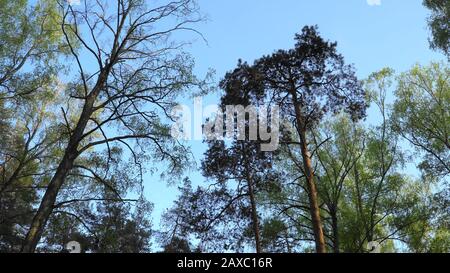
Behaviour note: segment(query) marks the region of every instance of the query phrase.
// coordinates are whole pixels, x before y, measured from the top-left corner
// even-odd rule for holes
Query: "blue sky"
[[[234,68],[239,58],[251,62],[255,59],[281,48],[290,48],[294,45],[293,36],[305,25],[318,25],[322,36],[330,40],[338,42],[338,51],[344,55],[347,62],[355,65],[359,77],[363,79],[373,72],[388,66],[399,72],[406,71],[416,63],[427,64],[432,61],[444,60],[443,56],[430,50],[428,43],[429,34],[426,23],[428,12],[422,5],[422,0],[381,0],[381,5],[369,5],[367,0],[219,0],[198,0],[201,10],[208,18],[207,22],[199,24],[197,28],[206,37],[208,45],[200,39],[187,49],[196,60],[196,72],[201,76],[210,68],[216,69],[216,81],[220,80],[226,72]],[[170,207],[177,194],[176,186],[169,187],[156,176],[147,175],[145,179],[146,197],[155,204],[154,217],[155,228],[159,227],[159,216],[166,208]],[[199,161],[205,148],[201,141],[192,141],[191,144],[195,157]],[[203,179],[197,171],[186,173],[194,183],[202,183]],[[205,99],[205,104],[218,102],[218,95],[212,95]],[[375,2],[380,0],[368,0]]]

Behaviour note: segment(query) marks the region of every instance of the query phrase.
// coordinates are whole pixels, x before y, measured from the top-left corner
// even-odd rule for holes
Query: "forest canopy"
[[[276,48],[255,58],[240,56],[232,60],[236,65],[223,74],[199,73],[191,48],[209,39],[198,29],[209,22],[196,0],[154,1],[131,0],[68,1],[64,0],[0,1],[0,252],[45,253],[65,252],[69,241],[79,242],[83,253],[141,253],[156,252],[179,253],[243,252],[272,253],[350,253],[385,252],[450,253],[450,131],[449,2],[444,0],[425,0],[423,6],[429,10],[430,48],[444,58],[414,65],[403,71],[394,71],[390,64],[363,77],[341,49],[339,42],[329,38],[319,25],[299,25],[287,48]],[[204,138],[201,159],[193,155],[198,146],[173,136],[171,129],[176,120],[172,112],[186,100],[201,95],[213,97],[221,114],[229,105],[278,107],[279,115],[270,114],[233,113],[224,116],[237,124],[230,129],[236,135],[223,134],[216,139]],[[154,180],[160,181],[179,194],[155,221],[154,208],[157,201],[148,197],[158,195]],[[280,140],[275,151],[260,149],[268,141],[256,132],[256,141],[251,130],[263,125]],[[217,134],[223,124],[218,116],[202,121]]]

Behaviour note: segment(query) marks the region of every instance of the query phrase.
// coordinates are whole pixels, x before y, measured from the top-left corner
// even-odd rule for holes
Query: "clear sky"
[[[344,55],[347,63],[354,63],[358,76],[363,79],[373,72],[388,66],[399,72],[406,71],[416,63],[427,64],[431,61],[445,60],[443,56],[430,50],[427,39],[429,35],[426,23],[428,12],[422,5],[422,0],[199,0],[200,9],[208,17],[208,21],[196,27],[206,37],[208,44],[200,40],[187,49],[196,60],[196,71],[200,76],[210,68],[216,69],[216,81],[220,80],[226,72],[234,68],[239,58],[250,62],[277,49],[288,49],[294,46],[294,34],[300,31],[303,26],[317,24],[323,37],[338,42],[338,51]],[[176,186],[169,187],[156,176],[147,175],[145,179],[146,197],[155,204],[154,219],[155,228],[159,228],[159,219],[161,212],[170,207],[177,194]],[[191,141],[191,145],[196,159],[200,160],[205,148],[200,141]],[[186,174],[196,184],[204,182],[199,172],[194,171]],[[213,95],[205,99],[205,103],[218,103],[218,95]]]

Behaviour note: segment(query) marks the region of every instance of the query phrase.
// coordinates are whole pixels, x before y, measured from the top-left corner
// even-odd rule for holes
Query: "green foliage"
[[[92,1],[92,5],[69,7],[66,1],[42,0],[0,0],[0,252],[20,252],[40,202],[49,207],[49,216],[41,218],[43,234],[38,252],[62,252],[67,241],[80,241],[84,252],[109,253],[151,252],[154,235],[164,252],[176,253],[199,252],[245,252],[259,244],[265,252],[313,252],[315,240],[309,190],[305,183],[305,158],[309,157],[318,193],[317,208],[322,219],[328,252],[368,252],[367,243],[374,241],[380,243],[382,252],[450,252],[450,194],[448,182],[450,155],[450,70],[447,63],[432,63],[426,66],[417,65],[398,76],[389,67],[373,73],[363,82],[358,81],[353,67],[345,65],[343,56],[337,52],[337,44],[324,40],[315,26],[304,28],[295,38],[295,48],[275,52],[259,59],[252,65],[240,61],[236,69],[226,75],[220,86],[225,91],[221,101],[222,106],[272,103],[280,105],[284,120],[281,130],[280,149],[273,153],[261,152],[258,141],[211,141],[200,166],[207,185],[195,185],[187,178],[179,188],[180,194],[174,205],[163,214],[161,230],[154,233],[150,217],[153,207],[144,197],[144,171],[163,173],[162,178],[176,183],[191,166],[189,149],[170,136],[171,111],[177,104],[177,99],[195,87],[203,94],[211,89],[194,75],[194,59],[178,50],[184,44],[171,41],[171,32],[190,29],[190,24],[201,20],[194,0],[182,0],[147,11],[152,3],[140,0],[129,0],[117,10],[105,7],[106,1]],[[449,1],[425,0],[423,4],[433,12],[428,22],[432,31],[431,47],[449,55]],[[376,118],[369,124],[363,121],[369,103]],[[54,187],[55,174],[62,169],[63,182]],[[54,195],[55,202],[42,202],[45,191]],[[413,176],[410,170],[415,163],[423,176]],[[168,26],[172,19],[180,23],[173,29]]]
[[[425,173],[434,176],[445,176],[450,174],[450,78],[450,70],[447,64],[441,63],[433,63],[424,67],[417,65],[407,72],[400,75],[398,82],[398,86],[395,92],[396,100],[394,105],[393,122],[394,129],[403,137],[409,141],[424,157],[420,167]]]
[[[57,59],[67,53],[62,41],[62,34],[59,25],[61,19],[58,10],[56,1],[51,1],[43,0],[37,1],[32,5],[25,0],[15,1],[2,1],[0,3],[0,95],[0,99],[11,98],[22,96],[38,91],[41,86],[49,83],[57,72],[62,66]]]
[[[143,200],[138,200],[137,205],[133,210],[129,204],[120,202],[104,201],[96,206],[95,210],[90,209],[82,206],[74,211],[59,211],[52,216],[47,229],[45,239],[45,246],[38,251],[43,252],[60,252],[64,250],[66,244],[70,241],[76,241],[80,243],[83,252],[104,253],[142,253],[149,252],[151,244],[150,240],[152,233],[151,221],[148,216],[152,209],[151,204]]]
[[[430,44],[432,48],[440,50],[450,58],[450,5],[449,1],[443,0],[424,0],[423,3],[431,12],[428,22],[431,30],[432,36],[430,39]]]

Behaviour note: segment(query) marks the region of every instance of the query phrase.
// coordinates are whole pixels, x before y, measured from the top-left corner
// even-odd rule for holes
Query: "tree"
[[[51,157],[55,155],[62,130],[55,121],[58,117],[54,113],[54,108],[59,97],[51,94],[56,86],[55,80],[51,79],[54,75],[49,75],[47,80],[37,83],[34,79],[35,74],[28,73],[31,79],[23,79],[13,85],[9,84],[9,94],[15,94],[11,97],[6,96],[0,99],[0,104],[5,105],[2,110],[2,140],[0,146],[0,222],[2,229],[0,235],[15,239],[14,247],[10,247],[10,251],[17,251],[17,244],[21,244],[27,227],[31,221],[34,209],[33,205],[37,200],[40,189],[46,185],[47,177],[53,170]],[[34,84],[36,91],[24,93],[20,93],[20,90],[25,90]],[[21,73],[17,72],[16,76]]]
[[[318,182],[318,192],[324,204],[322,208],[329,216],[325,222],[325,230],[329,231],[328,237],[334,253],[339,253],[341,250],[341,237],[342,233],[341,228],[342,212],[341,212],[346,192],[350,190],[348,186],[351,174],[357,163],[364,154],[366,142],[366,133],[361,125],[352,122],[347,115],[340,115],[330,121],[324,122],[320,129],[313,133],[315,146],[315,161],[319,163],[316,169]]]
[[[424,218],[407,228],[406,240],[412,251],[421,252],[446,252],[449,246],[448,222],[442,219],[448,219],[449,212],[447,203],[450,199],[446,188],[448,183],[446,179],[450,173],[449,130],[450,115],[449,111],[450,99],[449,70],[447,65],[443,63],[432,63],[427,66],[416,65],[409,71],[401,74],[398,78],[398,84],[395,91],[396,99],[393,109],[393,127],[397,133],[409,142],[415,149],[418,155],[422,155],[422,161],[418,166],[424,174],[422,179],[426,181],[437,181],[434,197],[428,197],[427,210],[429,217]]]
[[[213,140],[208,142],[209,147],[202,162],[202,169],[204,177],[214,179],[217,183],[222,184],[220,187],[227,187],[226,184],[230,184],[231,187],[235,187],[238,194],[233,200],[241,202],[240,198],[248,198],[248,202],[252,228],[251,228],[254,238],[254,245],[257,253],[263,252],[261,240],[260,225],[260,218],[257,208],[257,196],[260,191],[264,189],[265,184],[276,178],[276,174],[269,168],[272,164],[273,153],[261,151],[260,146],[262,142],[250,139],[250,135],[254,133],[249,131],[255,128],[251,125],[259,125],[258,118],[251,113],[242,117],[235,113],[228,113],[226,107],[229,106],[240,106],[245,109],[247,107],[252,105],[252,92],[255,87],[254,82],[248,79],[251,72],[248,65],[240,61],[237,69],[227,74],[222,81],[220,86],[225,92],[221,100],[221,105],[222,111],[231,116],[235,124],[230,128],[226,128],[227,134],[236,133],[233,137],[232,143],[228,144],[223,140]],[[236,215],[240,218],[245,216]],[[240,132],[239,128],[244,128]]]
[[[261,238],[263,248],[269,253],[293,253],[293,246],[295,246],[295,240],[293,240],[293,234],[289,233],[290,230],[286,224],[281,217],[274,217],[272,218],[264,219],[261,230]]]
[[[394,72],[390,69],[384,69],[378,72],[372,73],[364,83],[371,101],[376,108],[381,118],[381,122],[373,126],[364,134],[366,146],[361,156],[355,158],[354,166],[350,174],[350,181],[348,193],[345,197],[343,212],[345,224],[348,228],[348,233],[343,235],[346,242],[343,250],[355,252],[365,251],[365,245],[369,242],[375,241],[383,245],[384,251],[394,251],[395,246],[393,242],[397,240],[402,241],[406,229],[412,225],[429,217],[425,212],[426,205],[424,198],[430,186],[430,181],[418,181],[405,175],[400,172],[404,166],[405,156],[400,146],[398,137],[391,125],[392,121],[392,115],[387,103],[387,95],[392,85]]]
[[[44,247],[39,248],[39,252],[61,252],[69,241],[76,241],[81,244],[83,252],[104,253],[141,253],[150,251],[151,223],[148,217],[151,211],[152,207],[148,202],[141,199],[136,201],[137,203],[133,211],[129,203],[115,201],[106,197],[96,207],[94,211],[90,210],[89,207],[81,206],[75,210],[59,210],[52,215],[49,221],[48,227],[44,235]]]
[[[57,65],[57,57],[67,53],[67,48],[63,44],[62,33],[57,22],[61,18],[58,17],[56,1],[39,0],[32,4],[25,0],[13,1],[2,0],[0,3],[0,76],[0,100],[13,99],[38,91],[40,87],[49,82],[61,66]]]
[[[440,50],[450,58],[450,32],[449,28],[450,14],[450,2],[443,0],[424,0],[423,3],[432,13],[428,21],[428,23],[432,33],[432,38],[430,38],[430,44],[433,49]]]
[[[256,175],[257,170],[262,170],[257,165],[259,161],[253,159],[258,150],[257,145],[251,145],[242,141],[235,141],[231,147],[227,147],[222,143],[211,143],[202,163],[202,167],[205,177],[209,177],[217,179],[217,183],[223,184],[236,182],[236,191],[237,195],[234,201],[243,201],[239,198],[248,198],[249,202],[245,202],[248,206],[247,211],[249,211],[252,225],[252,231],[254,238],[254,243],[257,254],[262,252],[260,237],[260,231],[259,216],[257,211],[256,196],[256,183],[261,182]],[[218,210],[218,218],[220,218],[221,210]],[[225,185],[220,187],[226,187]],[[237,214],[236,216],[240,218]]]
[[[50,124],[53,119],[53,115],[49,109],[53,102],[41,96],[45,94],[41,94],[27,95],[27,100],[20,103],[14,109],[10,109],[14,114],[14,120],[8,119],[9,123],[4,135],[5,145],[0,148],[0,155],[2,159],[0,161],[0,224],[2,228],[0,236],[10,238],[14,237],[15,245],[21,244],[24,230],[31,220],[33,209],[33,204],[37,201],[39,188],[45,184],[45,177],[51,170],[51,166],[48,162],[58,138],[58,129]],[[17,247],[10,246],[10,250],[18,251]]]
[[[424,67],[418,65],[414,67],[408,72],[404,73],[399,77],[397,89],[395,90],[396,100],[394,106],[394,127],[397,133],[410,142],[418,151],[424,154],[423,160],[419,167],[427,174],[433,177],[442,177],[450,174],[450,81],[449,77],[450,73],[450,69],[444,63],[433,63],[428,66]]]
[[[374,108],[382,119],[380,123],[366,126],[362,123],[353,122],[350,116],[344,113],[323,120],[319,126],[315,126],[310,132],[312,140],[312,160],[318,185],[317,189],[320,202],[321,215],[323,216],[325,243],[336,252],[366,252],[367,243],[373,241],[381,242],[383,251],[395,251],[397,241],[405,242],[407,238],[419,236],[420,232],[414,228],[430,221],[429,201],[430,195],[429,191],[433,180],[418,180],[402,173],[404,155],[399,143],[399,138],[391,125],[391,113],[386,102],[387,94],[392,86],[393,70],[385,69],[371,75],[365,82],[367,93]],[[310,220],[308,216],[307,189],[294,183],[304,177],[297,175],[302,166],[300,162],[301,156],[299,152],[291,149],[289,145],[284,145],[275,165],[287,173],[283,176],[291,179],[281,179],[279,186],[266,193],[266,199],[269,204],[269,211],[274,211],[278,216],[264,226],[265,236],[273,239],[268,241],[287,246],[290,251],[309,251],[307,242],[311,235]],[[296,178],[292,183],[294,174]]]
[[[151,223],[148,217],[152,207],[148,202],[141,199],[138,203],[134,212],[130,211],[129,206],[120,202],[105,202],[103,207],[101,207],[97,210],[100,212],[98,218],[100,218],[94,226],[93,231],[97,237],[95,244],[93,246],[93,251],[103,253],[135,253],[150,252]]]
[[[182,30],[192,30],[189,25],[200,20],[195,2],[190,0],[184,0],[150,8],[143,1],[133,0],[117,0],[115,8],[107,8],[109,1],[100,1],[78,6],[73,6],[64,2],[58,2],[61,19],[59,23],[65,39],[65,45],[69,48],[75,68],[79,72],[74,82],[66,85],[67,99],[75,102],[76,108],[61,109],[65,117],[74,116],[75,124],[71,124],[69,119],[64,120],[68,134],[66,145],[30,227],[22,249],[23,252],[34,252],[46,224],[53,210],[59,192],[70,172],[75,169],[96,176],[78,162],[84,153],[97,149],[101,146],[106,147],[107,157],[111,158],[111,150],[116,146],[127,147],[137,166],[143,162],[137,151],[131,148],[129,141],[134,141],[141,150],[153,151],[154,156],[169,160],[173,174],[180,170],[187,153],[171,139],[168,127],[161,123],[160,115],[170,118],[166,113],[175,105],[175,97],[187,89],[199,83],[192,74],[192,63],[188,56],[179,52],[182,43],[177,43],[169,39],[172,33]],[[92,64],[98,65],[94,70]]]
[[[366,105],[364,101],[365,95],[360,83],[357,79],[351,66],[345,65],[343,57],[337,53],[337,44],[326,41],[318,34],[317,27],[304,27],[301,33],[296,35],[296,44],[294,49],[288,50],[280,50],[269,56],[264,57],[256,61],[254,66],[258,72],[257,78],[263,85],[256,95],[263,100],[268,100],[279,105],[286,119],[292,121],[295,129],[296,139],[293,140],[300,149],[303,163],[303,169],[306,180],[306,185],[309,201],[310,212],[317,252],[326,252],[325,243],[317,193],[317,189],[309,145],[308,134],[315,125],[320,123],[323,116],[328,113],[338,113],[341,109],[351,114],[355,120],[364,116]]]
[[[37,200],[39,187],[46,183],[43,178],[50,169],[48,159],[59,137],[59,130],[55,123],[54,106],[58,96],[50,93],[57,85],[56,77],[58,69],[63,67],[56,61],[60,57],[64,57],[67,52],[62,43],[62,33],[59,29],[57,23],[56,2],[43,0],[30,3],[26,1],[0,1],[0,34],[1,38],[0,47],[0,112],[2,137],[0,143],[0,218],[2,245],[2,251],[18,251],[22,242],[25,230],[31,219],[33,211],[33,204]]]
[[[244,248],[250,237],[250,242],[254,242],[254,236],[252,226],[252,211],[246,194],[243,187],[230,188],[225,184],[218,183],[209,187],[200,187],[193,188],[189,180],[185,180],[184,185],[180,188],[180,193],[179,197],[172,208],[163,214],[163,224],[164,228],[160,240],[163,246],[176,246],[178,242],[193,242],[198,245],[192,245],[188,244],[190,250],[197,252],[215,252],[232,251],[239,252],[244,251]],[[179,250],[187,250],[184,247]]]
[[[186,239],[181,239],[177,237],[173,237],[169,243],[164,245],[164,249],[163,252],[166,253],[192,253],[192,252],[189,241],[185,240]]]

